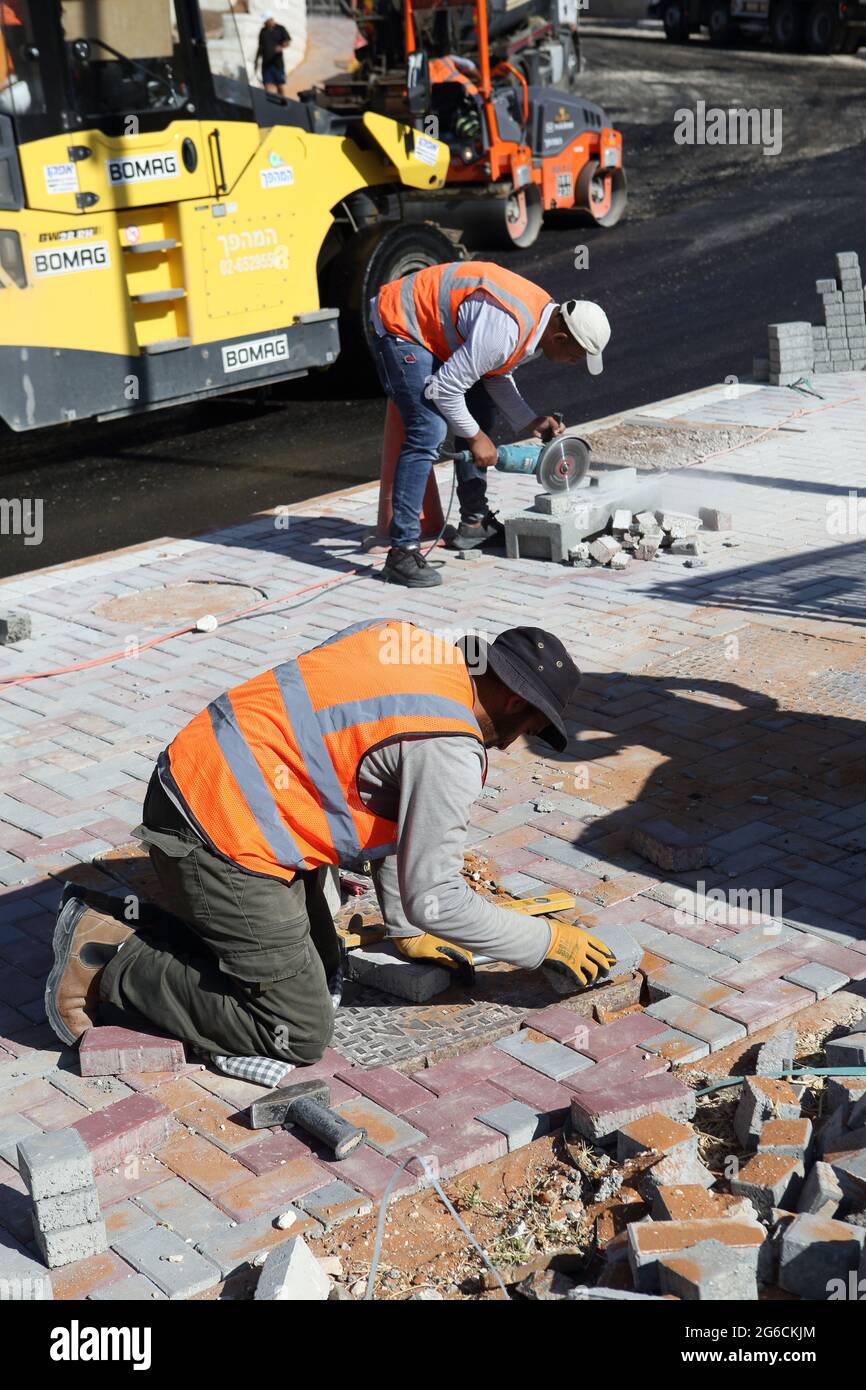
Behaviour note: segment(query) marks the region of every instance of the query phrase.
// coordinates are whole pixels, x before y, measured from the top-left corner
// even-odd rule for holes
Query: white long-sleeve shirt
[[[457,314],[457,329],[464,341],[442,366],[426,380],[425,393],[436,405],[456,436],[471,438],[479,433],[479,426],[466,405],[465,397],[468,390],[490,372],[502,366],[514,352],[520,336],[517,321],[482,288],[463,299]],[[518,436],[539,414],[523,399],[510,372],[484,380],[486,391]],[[527,342],[525,351],[517,365],[521,366],[538,355],[538,343],[556,306],[552,301],[543,311],[537,329]],[[377,310],[374,314],[374,326],[378,332],[383,331]]]

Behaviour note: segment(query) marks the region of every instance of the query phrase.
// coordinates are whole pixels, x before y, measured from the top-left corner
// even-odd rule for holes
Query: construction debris
[[[92,1162],[86,1145],[76,1129],[66,1128],[55,1132],[26,1138],[18,1143],[18,1164],[32,1200],[33,1230],[36,1243],[48,1267],[53,1268],[102,1253],[108,1249],[106,1229],[101,1216],[99,1197],[95,1186]]]
[[[263,1265],[254,1296],[256,1301],[326,1301],[331,1291],[331,1279],[311,1252],[301,1235],[288,1240],[271,1251]]]

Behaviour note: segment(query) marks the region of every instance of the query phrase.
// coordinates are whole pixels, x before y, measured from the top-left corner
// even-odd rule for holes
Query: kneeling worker
[[[58,918],[46,1002],[53,1029],[66,1043],[76,1042],[108,1004],[111,1020],[134,1026],[142,1018],[209,1055],[260,1056],[308,1064],[320,1058],[332,1035],[333,1011],[328,982],[340,963],[339,942],[320,887],[319,867],[372,861],[386,927],[402,954],[471,975],[472,951],[528,969],[544,966],[561,974],[576,991],[592,983],[614,963],[607,946],[573,924],[533,917],[493,905],[471,890],[461,873],[470,811],[482,791],[489,748],[506,748],[521,735],[536,735],[559,752],[567,746],[563,714],[581,676],[559,639],[538,628],[513,628],[467,655],[469,638],[455,644],[396,619],[357,626],[223,694],[190,722],[160,756],[149,786],[138,836],[146,845],[178,931],[137,931],[70,898]]]
[[[442,584],[438,570],[427,563],[420,549],[420,510],[429,474],[450,425],[457,450],[470,449],[474,463],[457,464],[457,491],[461,518],[455,546],[464,550],[501,538],[505,529],[488,507],[486,484],[476,472],[496,464],[496,449],[489,436],[497,408],[505,415],[516,437],[533,434],[545,438],[563,429],[552,415],[537,415],[518,392],[511,372],[540,354],[554,363],[586,363],[593,376],[603,369],[602,353],[610,338],[610,324],[599,304],[573,299],[558,305],[543,288],[493,263],[469,260],[430,267],[383,286],[371,304],[375,359],[382,388],[398,409],[406,432],[392,486],[391,548],[383,572],[385,579],[411,588]]]

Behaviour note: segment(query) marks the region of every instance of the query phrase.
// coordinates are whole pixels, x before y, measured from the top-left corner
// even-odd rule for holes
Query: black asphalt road
[[[750,372],[753,355],[764,351],[768,321],[816,317],[815,278],[833,274],[833,252],[855,248],[866,262],[866,61],[856,58],[783,57],[766,51],[722,52],[696,42],[679,48],[649,35],[589,36],[584,45],[589,67],[582,80],[587,95],[602,102],[624,133],[631,194],[628,218],[610,232],[570,226],[547,228],[531,251],[507,257],[507,265],[537,281],[559,299],[575,295],[599,300],[607,310],[614,330],[602,378],[535,362],[519,375],[520,387],[539,412],[561,409],[571,424]],[[378,472],[383,400],[353,388],[350,377],[308,379],[279,389],[279,399],[233,397],[102,425],[87,424],[24,435],[0,434],[0,496],[44,499],[44,541],[38,546],[0,535],[0,577],[167,535],[183,536],[272,507],[375,478]],[[782,151],[767,156],[761,147],[680,145],[674,142],[675,111],[701,101],[709,107],[747,106],[782,113]],[[575,270],[575,247],[588,247],[589,269]]]

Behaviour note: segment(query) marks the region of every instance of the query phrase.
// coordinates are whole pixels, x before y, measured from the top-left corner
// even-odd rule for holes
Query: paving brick
[[[326,1229],[330,1229],[356,1217],[368,1214],[373,1210],[369,1197],[341,1180],[336,1179],[299,1199],[299,1204],[304,1211],[318,1222]]]
[[[613,1086],[607,1091],[575,1090],[571,1106],[571,1127],[585,1137],[595,1140],[605,1140],[630,1121],[658,1111],[676,1119],[690,1119],[695,1111],[695,1096],[693,1091],[668,1073],[661,1073],[638,1080]]]
[[[18,1162],[18,1144],[25,1139],[42,1133],[40,1127],[31,1120],[21,1115],[13,1114],[0,1118],[0,1157],[15,1167]]]
[[[156,1224],[155,1218],[130,1199],[112,1205],[105,1210],[104,1218],[109,1245],[113,1244],[115,1239]]]
[[[406,1119],[426,1135],[431,1136],[442,1131],[475,1119],[479,1111],[496,1104],[502,1100],[502,1092],[490,1082],[480,1082],[472,1086],[443,1097],[428,1097],[426,1103],[407,1113]]]
[[[612,923],[594,924],[593,934],[604,942],[617,958],[609,973],[611,978],[630,973],[638,968],[643,952],[641,944],[631,931],[630,926]]]
[[[141,1194],[134,1199],[135,1204],[152,1217],[154,1221],[175,1231],[183,1238],[196,1244],[210,1235],[229,1228],[229,1218],[212,1203],[195,1189],[177,1177],[173,1177]]]
[[[51,1280],[44,1265],[8,1232],[0,1231],[0,1301],[50,1301],[54,1298]]]
[[[506,1136],[476,1121],[469,1121],[442,1131],[424,1141],[423,1145],[416,1146],[418,1152],[430,1156],[437,1162],[439,1179],[444,1181],[470,1168],[491,1162],[507,1154]],[[409,1150],[394,1153],[395,1160],[401,1160]]]
[[[88,1298],[90,1294],[99,1289],[105,1288],[130,1273],[129,1266],[111,1250],[107,1249],[86,1258],[52,1270],[51,1279],[55,1299],[59,1301],[76,1301]]]
[[[707,1044],[712,1053],[745,1036],[746,1030],[744,1026],[724,1016],[719,1012],[705,1008],[687,999],[673,995],[650,1004],[645,1011],[647,1015],[696,1038]]]
[[[718,1006],[717,1012],[743,1025],[749,1034],[762,1030],[815,1002],[815,993],[783,980],[772,980],[751,987],[737,997]]]
[[[801,1214],[787,1225],[781,1237],[779,1263],[779,1284],[788,1292],[810,1300],[827,1300],[834,1292],[836,1297],[848,1298],[849,1274],[858,1271],[863,1253],[865,1230],[846,1223],[815,1215]]]
[[[554,1080],[561,1080],[593,1065],[587,1057],[573,1049],[539,1035],[534,1036],[532,1028],[523,1028],[499,1041],[494,1045],[508,1056]]]
[[[716,1240],[707,1240],[686,1248],[678,1255],[664,1258],[658,1261],[658,1273],[661,1292],[686,1301],[756,1301],[758,1296],[757,1283],[757,1254],[751,1259],[744,1259],[742,1251],[729,1248]]]
[[[677,1029],[667,1029],[656,1037],[642,1044],[643,1049],[662,1058],[672,1066],[682,1065],[709,1055],[709,1044]]]
[[[320,1162],[328,1174],[318,1186],[322,1185],[331,1177],[344,1181],[361,1190],[378,1202],[395,1172],[399,1173],[391,1190],[393,1195],[397,1196],[415,1191],[424,1184],[419,1165],[415,1163],[411,1164],[408,1170],[399,1171],[398,1163],[380,1154],[368,1146],[364,1146],[340,1161],[324,1159]],[[425,1153],[430,1152],[430,1141],[426,1138],[417,1151]],[[405,1155],[401,1154],[396,1156],[401,1162]]]
[[[825,1047],[827,1065],[834,1066],[866,1066],[866,1034],[862,1033],[826,1040]]]
[[[203,1256],[174,1232],[162,1226],[156,1226],[121,1237],[114,1248],[132,1267],[152,1281],[169,1299],[185,1299],[214,1287],[221,1279],[220,1271],[216,1264]]]
[[[256,1131],[251,1129],[248,1123],[239,1123],[233,1118],[236,1113],[232,1107],[196,1088],[199,1096],[192,1102],[175,1111],[175,1119],[191,1131],[208,1139],[226,1152],[234,1154],[256,1140]],[[152,1094],[162,1102],[163,1087]]]
[[[47,1080],[38,1076],[0,1094],[0,1118],[13,1113],[24,1114],[38,1105],[51,1100],[57,1094]]]
[[[376,946],[352,950],[347,954],[346,977],[360,984],[415,1003],[424,1003],[447,990],[453,981],[449,970],[428,962],[410,961],[399,955],[392,944],[384,942]]]
[[[793,1068],[795,1053],[795,1035],[792,1030],[786,1029],[772,1037],[759,1048],[755,1061],[755,1071],[757,1075],[770,1075],[784,1071],[789,1071]]]
[[[743,1082],[734,1118],[734,1131],[743,1149],[755,1148],[764,1123],[771,1119],[798,1119],[800,1115],[800,1101],[792,1085],[788,1081],[761,1077],[746,1077]]]
[[[497,1081],[511,1071],[517,1069],[520,1064],[502,1053],[499,1048],[489,1045],[412,1073],[412,1079],[438,1096],[469,1086],[478,1081],[488,1079]]]
[[[730,1183],[732,1193],[749,1198],[761,1218],[768,1221],[774,1208],[792,1209],[799,1195],[805,1175],[804,1163],[799,1159],[776,1153],[760,1152],[743,1165]]]
[[[613,1022],[594,1029],[591,1033],[587,1042],[579,1047],[580,1052],[598,1062],[605,1061],[619,1053],[626,1052],[636,1045],[640,1045],[654,1037],[658,1037],[665,1029],[659,1024],[647,1017],[645,1011],[640,1011],[624,1015]]]
[[[778,922],[772,921],[740,931],[718,943],[716,950],[740,962],[750,959],[767,951],[787,946],[793,947],[797,938],[797,931]]]
[[[115,1204],[126,1201],[138,1193],[144,1191],[171,1176],[171,1171],[154,1157],[146,1156],[127,1165],[96,1176],[96,1186],[104,1212]]]
[[[104,1222],[98,1220],[64,1228],[44,1231],[36,1227],[34,1231],[35,1242],[47,1266],[52,1268],[82,1260],[107,1250],[107,1239]]]
[[[584,1050],[583,1044],[588,1042],[590,1034],[600,1026],[593,1020],[585,1017],[562,1005],[553,1005],[526,1017],[523,1022],[523,1026],[563,1044],[572,1044],[579,1052]]]
[[[617,1131],[617,1160],[621,1163],[636,1156],[654,1152],[660,1157],[653,1168],[656,1185],[669,1185],[690,1181],[690,1171],[698,1160],[697,1135],[694,1129],[663,1114],[650,1113],[625,1124]]]
[[[274,1170],[292,1159],[309,1155],[312,1145],[310,1137],[301,1130],[293,1130],[283,1128],[274,1133],[266,1132],[261,1139],[235,1151],[238,1160],[253,1173],[260,1175]]]
[[[809,1169],[797,1201],[797,1212],[833,1218],[843,1198],[843,1191],[831,1166],[819,1160]]]
[[[717,1241],[727,1248],[736,1251],[742,1260],[757,1269],[758,1253],[765,1240],[765,1232],[760,1223],[726,1218],[712,1220],[633,1222],[628,1227],[629,1260],[636,1289],[641,1292],[658,1292],[660,1288],[659,1259],[678,1256],[698,1243],[709,1240]]]
[[[672,995],[683,997],[710,1010],[736,993],[730,987],[704,975],[689,970],[681,966],[670,964],[652,975],[648,982],[648,992],[652,1002]]]
[[[747,1199],[736,1197],[730,1194],[712,1192],[700,1184],[679,1183],[669,1186],[659,1185],[653,1193],[652,1215],[655,1220],[685,1221],[724,1218],[736,1218],[754,1221],[754,1210]]]
[[[564,1086],[526,1067],[519,1067],[509,1071],[492,1083],[506,1097],[519,1100],[548,1117],[552,1130],[560,1127],[570,1111],[572,1091]]]
[[[802,1118],[795,1120],[770,1119],[763,1124],[758,1140],[758,1151],[769,1153],[796,1157],[805,1162],[810,1155],[812,1140],[812,1124],[807,1118]]]
[[[273,1213],[213,1233],[197,1243],[198,1251],[218,1267],[222,1278],[241,1272],[263,1254],[297,1236],[314,1237],[322,1232],[322,1225],[297,1207],[291,1206],[284,1210],[294,1212],[296,1219],[290,1227],[284,1230],[276,1226]]]
[[[505,1135],[508,1151],[511,1152],[550,1132],[550,1116],[543,1112],[538,1111],[520,1101],[513,1100],[492,1107],[476,1116],[479,1122]]]
[[[392,1114],[366,1097],[360,1097],[355,1100],[347,1101],[333,1107],[338,1114],[349,1123],[367,1131],[367,1143],[379,1152],[387,1155],[394,1151],[423,1140],[423,1133],[404,1118]]]
[[[205,1139],[181,1131],[176,1134],[158,1152],[159,1162],[189,1183],[210,1198],[227,1187],[238,1183],[249,1177],[249,1169]]]
[[[824,1160],[830,1166],[842,1190],[843,1196],[842,1211],[846,1213],[863,1208],[866,1203],[866,1144],[855,1150],[838,1152],[825,1151]]]
[[[51,1085],[91,1111],[103,1109],[134,1094],[132,1088],[114,1077],[84,1078],[75,1073],[59,1070],[50,1074]]]
[[[101,1215],[100,1205],[95,1187],[85,1187],[75,1192],[34,1200],[33,1207],[35,1224],[44,1232],[61,1230],[99,1220]]]
[[[83,1138],[91,1157],[95,1173],[102,1173],[137,1156],[143,1156],[160,1148],[176,1127],[170,1111],[147,1094],[135,1094],[81,1120],[70,1126]]]
[[[87,1295],[89,1301],[132,1301],[141,1302],[165,1300],[166,1295],[142,1274],[135,1273],[119,1279]]]
[[[222,1189],[213,1197],[217,1204],[235,1221],[248,1221],[260,1216],[286,1207],[300,1197],[324,1185],[328,1178],[322,1167],[311,1157],[293,1159],[271,1172],[251,1178],[247,1176],[244,1181]]]
[[[134,1031],[119,1027],[92,1027],[85,1033],[79,1045],[79,1059],[82,1076],[118,1075],[125,1072],[170,1071],[185,1064],[184,1044],[178,1040]]]
[[[19,1168],[34,1200],[63,1195],[91,1185],[93,1181],[93,1169],[91,1156],[79,1133],[72,1128],[50,1134],[24,1139],[18,1147]]]
[[[430,1099],[430,1091],[391,1067],[384,1066],[366,1070],[361,1067],[351,1067],[337,1073],[337,1078],[394,1114],[403,1115]]]
[[[838,1076],[825,1078],[823,1098],[825,1111],[830,1114],[837,1109],[843,1110],[843,1121],[847,1124],[852,1117],[852,1107],[858,1106],[858,1117],[854,1123],[859,1124],[866,1123],[866,1114],[859,1116],[860,1103],[866,1094],[866,1076]]]
[[[43,1132],[55,1131],[67,1127],[88,1113],[84,1107],[58,1092],[53,1092],[52,1098],[28,1111],[26,1117],[36,1125]]]
[[[651,947],[653,954],[697,973],[715,977],[718,972],[727,969],[730,964],[730,957],[674,933],[666,933],[659,939],[653,940]]]

